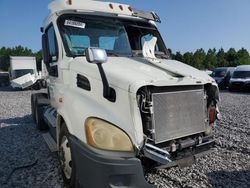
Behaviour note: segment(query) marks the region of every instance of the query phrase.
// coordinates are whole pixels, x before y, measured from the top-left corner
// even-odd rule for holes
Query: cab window
[[[47,41],[48,51],[50,58],[49,62],[48,71],[50,76],[58,77],[58,67],[56,63],[58,60],[58,46],[55,31],[53,26],[52,24],[46,29],[45,33],[47,36]]]
[[[115,40],[116,42],[117,37],[100,37],[99,40],[99,47],[105,49],[110,50],[114,50]]]
[[[58,49],[56,37],[53,25],[52,25],[47,29],[46,33],[48,38],[48,41],[49,53],[52,59],[52,62],[56,62],[58,59]]]

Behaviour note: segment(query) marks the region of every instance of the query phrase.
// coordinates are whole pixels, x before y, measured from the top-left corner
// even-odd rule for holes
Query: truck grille
[[[191,135],[205,131],[206,121],[205,123],[206,115],[206,99],[204,99],[204,92],[203,88],[198,90],[176,91],[173,92],[155,93],[152,94],[153,104],[153,118],[154,138],[155,144]]]

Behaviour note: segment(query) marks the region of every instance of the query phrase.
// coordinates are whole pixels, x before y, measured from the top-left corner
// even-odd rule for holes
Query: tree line
[[[173,59],[183,62],[197,68],[201,70],[206,70],[204,69],[212,70],[216,68],[217,67],[235,67],[239,65],[250,64],[250,58],[249,54],[247,50],[243,48],[237,51],[233,48],[231,48],[227,51],[225,52],[223,48],[219,49],[218,52],[215,48],[211,49],[210,49],[206,52],[205,50],[201,48],[202,49],[198,49],[193,53],[194,52],[179,53],[181,52],[172,53],[171,48],[169,51]]]
[[[202,70],[209,69],[207,70],[212,70],[217,67],[228,67],[232,66],[233,67],[244,64],[250,64],[250,58],[249,54],[247,50],[243,48],[237,51],[233,48],[231,48],[225,52],[223,48],[219,49],[218,51],[214,48],[207,51],[201,48],[193,52],[189,52],[183,53],[179,52],[173,53],[171,49],[169,49],[172,59],[174,59],[185,63]],[[32,52],[32,50],[20,45],[12,48],[8,48],[4,47],[0,48],[0,70],[4,71],[8,71],[10,63],[10,56],[35,56],[39,63],[42,59],[42,52],[41,50],[37,52]]]

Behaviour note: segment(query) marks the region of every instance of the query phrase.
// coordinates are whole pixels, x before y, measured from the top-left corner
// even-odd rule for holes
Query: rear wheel
[[[31,109],[33,122],[36,122],[35,115],[35,105],[34,102],[35,104],[35,99],[36,95],[34,94],[32,94],[31,97]]]
[[[65,123],[64,122],[60,131],[59,140],[59,155],[62,174],[65,184],[67,188],[74,188],[76,183],[75,182],[76,178],[75,165],[73,160],[71,147],[69,141],[69,133],[68,131]]]
[[[31,95],[31,106],[32,118],[35,123],[36,123],[36,111],[35,107],[36,109],[36,103],[35,105],[37,98],[42,98],[46,100],[48,97],[49,96],[45,93],[35,93]]]
[[[38,130],[47,130],[48,128],[47,124],[45,122],[43,117],[44,107],[48,105],[49,105],[49,101],[46,93],[36,93],[31,95],[31,108],[33,121],[36,123],[36,126]]]
[[[43,115],[44,110],[43,106],[45,105],[41,105],[37,102],[40,100],[36,100],[35,115],[37,129],[42,131],[43,130],[47,130],[48,128],[48,127],[44,120]]]

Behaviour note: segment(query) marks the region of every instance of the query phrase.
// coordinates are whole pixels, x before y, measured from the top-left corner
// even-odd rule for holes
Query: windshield
[[[34,74],[34,70],[32,69],[23,69],[19,70],[14,70],[15,78],[18,78],[25,75],[29,73],[32,74]]]
[[[227,73],[226,69],[220,69],[218,70],[214,70],[212,74],[212,77],[225,77],[226,75],[226,71]]]
[[[80,56],[84,55],[84,50],[89,47],[98,47],[106,50],[107,54],[111,56],[123,56],[142,55],[142,47],[145,41],[150,40],[153,36],[157,37],[157,43],[155,48],[156,54],[161,56],[166,55],[167,57],[167,51],[165,46],[161,38],[159,33],[156,28],[147,22],[127,20],[116,18],[94,16],[80,15],[64,15],[59,18],[58,23],[62,38],[65,46],[66,52],[68,56]]]
[[[235,71],[233,74],[233,78],[250,78],[250,71]]]

